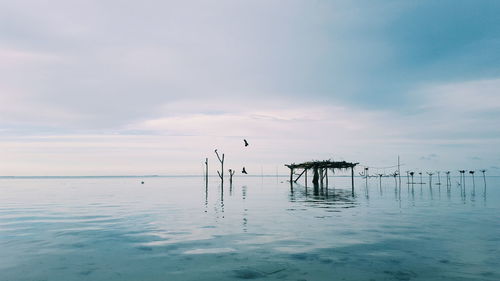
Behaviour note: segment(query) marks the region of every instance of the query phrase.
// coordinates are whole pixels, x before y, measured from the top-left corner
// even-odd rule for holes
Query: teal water
[[[242,279],[273,280],[500,280],[500,178],[487,178],[486,189],[482,177],[476,177],[474,189],[468,177],[465,190],[457,185],[455,178],[450,189],[443,185],[407,185],[404,179],[401,188],[396,188],[393,178],[385,178],[379,186],[379,179],[371,179],[366,187],[363,179],[357,178],[354,198],[351,193],[349,178],[330,178],[330,187],[321,189],[296,185],[291,188],[284,178],[235,178],[231,189],[227,182],[222,190],[215,178],[211,179],[207,192],[202,178],[64,178],[0,179],[0,281],[31,280],[238,280]]]

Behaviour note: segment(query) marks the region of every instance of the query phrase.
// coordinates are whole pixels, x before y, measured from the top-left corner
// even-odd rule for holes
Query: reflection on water
[[[355,196],[353,196],[351,190],[330,188],[326,186],[324,187],[315,186],[311,188],[306,187],[299,184],[292,184],[290,190],[290,194],[289,198],[290,202],[295,203],[301,203],[307,206],[311,207],[315,207],[331,209],[340,208],[349,208],[354,207],[357,205]]]
[[[400,185],[391,178],[364,179],[356,185],[354,195],[350,188],[350,178],[335,177],[330,179],[330,186],[307,187],[270,178],[234,178],[232,186],[221,187],[216,179],[208,183],[196,178],[150,178],[142,185],[134,179],[0,179],[0,280],[224,280],[247,279],[274,280],[330,280],[331,276],[343,280],[500,280],[500,225],[500,181],[496,178],[488,178],[488,189],[469,178],[443,185],[430,182],[418,184],[409,181]]]
[[[242,221],[243,219],[242,228],[243,232],[247,232],[248,216],[248,209],[245,207],[243,210]],[[245,202],[247,194],[247,186],[243,186],[241,188],[241,192],[243,204]]]

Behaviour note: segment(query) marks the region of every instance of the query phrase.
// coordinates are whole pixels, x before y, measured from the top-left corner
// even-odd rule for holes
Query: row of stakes
[[[397,180],[399,175],[398,170],[390,174],[381,174],[369,175],[368,172],[369,168],[365,167],[363,173],[359,174],[366,179],[366,184],[369,177],[378,177],[381,185],[381,177],[394,177],[396,183],[397,185]],[[406,171],[407,180],[407,184],[425,184],[423,181],[422,172],[418,172],[418,175],[420,175],[420,183],[415,183],[414,180],[415,172],[411,171]],[[441,171],[435,172],[426,172],[429,177],[429,185],[432,186],[433,175],[437,173],[438,181],[435,185],[441,185],[441,176],[440,178]],[[460,178],[459,186],[465,186],[465,174],[468,172],[465,170],[459,170]],[[451,171],[445,171],[447,183],[446,181],[447,186],[452,186],[451,179]],[[475,171],[473,170],[468,171],[472,178],[473,186],[475,186]],[[479,170],[483,175],[484,184],[486,185],[486,179],[485,177],[486,169]],[[409,181],[411,176],[411,182]]]

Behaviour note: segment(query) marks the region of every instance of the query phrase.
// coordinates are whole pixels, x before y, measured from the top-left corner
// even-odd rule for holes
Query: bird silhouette
[[[247,174],[247,170],[246,172],[245,167],[243,167],[242,172],[243,174]]]
[[[249,145],[246,139],[242,140],[244,141],[245,148],[246,147]]]

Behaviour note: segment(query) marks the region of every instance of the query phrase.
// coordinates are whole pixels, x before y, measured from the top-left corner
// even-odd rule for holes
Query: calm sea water
[[[316,190],[298,184],[291,188],[284,178],[235,178],[231,189],[227,182],[222,190],[215,178],[211,179],[207,192],[202,178],[94,178],[0,179],[0,280],[65,280],[232,280],[245,279],[280,280],[500,280],[500,178],[487,178],[486,189],[482,177],[476,177],[474,189],[470,177],[464,190],[457,186],[455,178],[450,189],[443,185],[406,185],[405,178],[400,189],[396,187],[392,178],[370,180],[367,187],[363,179],[357,178],[354,198],[351,193],[349,178],[330,178],[330,188]]]

